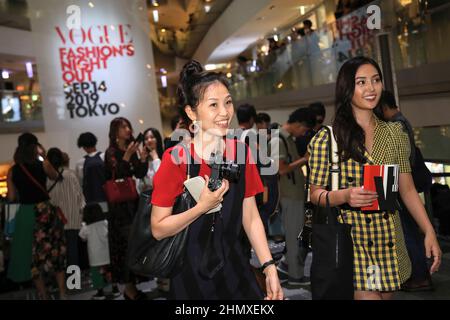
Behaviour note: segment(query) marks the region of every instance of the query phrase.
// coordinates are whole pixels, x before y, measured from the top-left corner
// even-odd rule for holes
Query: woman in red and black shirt
[[[190,145],[190,154],[186,154],[183,148],[179,145],[165,151],[159,171],[155,174],[152,201],[153,206],[151,218],[152,233],[157,240],[176,234],[189,226],[186,254],[182,270],[171,279],[170,290],[172,299],[262,299],[264,294],[259,287],[251,268],[243,237],[244,231],[264,268],[267,290],[266,299],[282,299],[283,295],[276,269],[269,250],[262,222],[255,201],[255,195],[264,190],[255,165],[248,163],[251,155],[246,146],[238,142],[224,138],[234,113],[233,106],[226,79],[220,74],[212,72],[204,72],[199,62],[192,61],[185,65],[180,75],[180,81],[178,92],[182,115],[193,124],[195,134]],[[186,179],[187,161],[175,161],[175,159],[194,160],[190,177],[203,176],[208,184],[211,168],[208,164],[212,152],[222,153],[227,160],[237,160],[245,153],[245,161],[238,162],[240,169],[240,176],[237,182],[230,182],[224,179],[221,187],[213,192],[204,186],[197,204],[193,208],[173,216],[172,211],[175,200],[183,191],[183,183]],[[219,204],[223,204],[220,212],[205,214]]]

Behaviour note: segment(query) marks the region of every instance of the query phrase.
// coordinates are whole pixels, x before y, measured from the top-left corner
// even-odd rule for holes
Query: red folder
[[[374,191],[378,193],[378,198],[374,200],[371,206],[363,207],[360,209],[363,211],[377,211],[386,210],[390,211],[399,209],[397,198],[399,187],[398,189],[399,165],[364,165],[364,190]]]

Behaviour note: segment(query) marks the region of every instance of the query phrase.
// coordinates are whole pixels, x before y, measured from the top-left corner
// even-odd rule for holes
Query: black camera
[[[208,188],[213,192],[220,188],[222,184],[222,180],[226,179],[231,182],[232,181],[237,181],[240,176],[240,169],[239,165],[230,161],[225,161],[221,155],[216,155],[212,152],[210,160],[211,171],[211,175],[209,179]]]

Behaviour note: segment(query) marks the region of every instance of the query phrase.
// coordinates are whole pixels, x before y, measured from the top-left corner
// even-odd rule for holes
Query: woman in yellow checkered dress
[[[403,131],[400,123],[388,123],[381,120],[376,114],[380,114],[378,106],[382,90],[382,75],[378,64],[370,58],[358,57],[346,62],[339,72],[336,85],[336,113],[333,128],[338,146],[341,172],[340,190],[328,192],[331,206],[340,206],[346,223],[352,225],[352,235],[354,246],[354,277],[355,299],[391,299],[394,291],[399,290],[401,286],[410,276],[411,266],[405,245],[398,212],[389,212],[361,213],[360,208],[371,204],[377,197],[376,192],[363,190],[363,164],[398,164],[400,168],[399,191],[403,201],[425,235],[425,247],[427,256],[435,258],[430,272],[437,272],[441,258],[441,253],[434,230],[413,184],[409,162],[409,147],[408,136]],[[329,176],[328,149],[328,130],[322,129],[315,135],[309,146],[309,157],[311,193],[311,200],[317,204],[322,193],[326,191]],[[320,205],[325,206],[325,196],[322,196]]]

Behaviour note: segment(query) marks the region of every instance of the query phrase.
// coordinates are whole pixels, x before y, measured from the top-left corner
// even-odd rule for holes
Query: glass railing
[[[41,94],[37,92],[15,91],[0,91],[1,105],[0,124],[0,128],[5,127],[9,127],[22,126],[26,122],[43,122]]]
[[[239,100],[264,96],[284,91],[299,90],[335,82],[338,71],[343,63],[354,56],[363,55],[373,58],[377,57],[376,37],[379,30],[369,30],[366,23],[367,17],[367,6],[359,9],[308,35],[295,39],[289,37],[290,41],[285,41],[285,45],[259,57],[257,61],[252,61],[252,68],[239,68],[233,76],[231,89],[235,99]],[[381,14],[382,29],[391,31],[394,59],[397,70],[414,67],[431,63],[450,60],[450,23],[448,19],[450,15],[450,5],[445,4],[420,14],[420,1],[413,0],[407,5],[397,4],[393,1],[378,1],[370,3],[380,6]],[[411,13],[416,6],[417,13]]]

